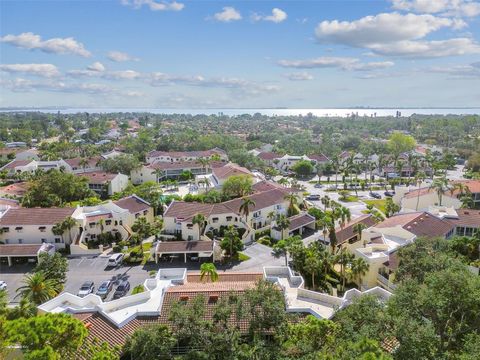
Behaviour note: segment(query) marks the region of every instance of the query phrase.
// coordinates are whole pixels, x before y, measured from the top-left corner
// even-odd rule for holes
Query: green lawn
[[[386,200],[384,199],[378,199],[374,200],[363,200],[364,203],[368,205],[372,205],[383,213],[385,214],[386,209],[385,211]]]
[[[339,201],[346,202],[356,202],[358,201],[358,197],[357,197],[353,195],[350,195],[344,198],[345,199],[339,198]]]

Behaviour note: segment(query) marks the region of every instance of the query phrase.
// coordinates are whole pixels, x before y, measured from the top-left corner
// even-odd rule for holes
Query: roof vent
[[[464,211],[465,216],[466,215],[469,215],[469,211]]]
[[[412,228],[409,224],[409,226],[407,226],[407,229],[411,229]]]
[[[416,221],[412,224],[417,225],[418,223]]]

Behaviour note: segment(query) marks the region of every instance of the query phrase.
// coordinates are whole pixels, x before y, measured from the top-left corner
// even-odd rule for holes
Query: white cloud
[[[366,71],[384,69],[392,66],[395,64],[390,61],[362,63],[359,58],[343,57],[319,57],[319,58],[299,60],[279,60],[277,64],[283,67],[303,69],[324,68],[339,68],[343,70],[360,71]]]
[[[312,75],[307,72],[297,72],[293,73],[290,73],[283,75],[287,78],[292,81],[302,81],[313,80],[314,78]]]
[[[67,72],[67,75],[74,78],[89,77],[94,77],[106,79],[111,80],[133,80],[138,79],[143,75],[138,72],[133,70],[111,71],[106,71],[104,66],[98,62],[87,67],[87,70],[72,70]],[[93,65],[97,64],[97,67]],[[98,64],[102,66],[98,66]]]
[[[368,47],[374,44],[394,43],[399,41],[421,39],[430,33],[438,30],[442,28],[458,28],[466,24],[460,20],[454,20],[446,18],[436,17],[432,15],[422,15],[408,14],[404,15],[397,13],[383,13],[373,16],[367,16],[351,22],[334,20],[321,22],[317,27],[315,33],[317,38],[320,42],[331,43],[337,43],[360,47]]]
[[[84,45],[71,37],[67,38],[54,38],[46,40],[42,40],[41,36],[30,32],[15,35],[9,34],[0,38],[0,41],[22,48],[32,50],[37,49],[47,53],[64,54],[69,54],[78,55],[84,57],[90,57],[91,53],[85,49]]]
[[[375,55],[400,56],[414,58],[453,56],[478,53],[480,45],[470,38],[456,38],[432,41],[422,40],[429,34],[443,28],[450,28],[456,30],[462,28],[467,25],[463,20],[438,17],[431,15],[423,15],[391,13],[385,13],[374,16],[369,16],[350,22],[346,21],[340,22],[336,20],[332,21],[323,21],[316,27],[316,35],[319,42],[342,44],[371,50]]]
[[[102,63],[98,62],[94,62],[94,63],[88,66],[87,65],[87,70],[98,72],[102,72],[105,71],[105,67]]]
[[[130,6],[136,9],[138,9],[145,5],[151,9],[149,10],[156,11],[181,11],[185,6],[185,4],[174,1],[171,2],[167,1],[143,0],[121,0],[121,3],[126,6]]]
[[[388,44],[375,44],[370,46],[370,49],[376,53],[382,55],[415,58],[427,58],[451,56],[458,56],[470,54],[480,54],[480,45],[470,38],[454,38],[454,39],[430,41],[404,41]]]
[[[128,53],[117,51],[110,51],[107,56],[108,59],[115,62],[137,61],[139,61],[139,59],[128,54]]]
[[[228,22],[237,21],[242,19],[242,17],[239,11],[232,7],[223,7],[222,11],[214,14],[213,17],[216,20],[222,22]]]
[[[52,77],[56,77],[60,75],[60,73],[55,65],[51,64],[0,64],[0,70],[11,73],[21,73],[38,76],[50,78]]]
[[[263,20],[264,21],[268,21],[276,23],[278,23],[282,22],[287,19],[287,13],[284,11],[278,8],[274,8],[272,9],[272,13],[273,14],[264,16],[265,15],[260,15],[256,13],[252,14],[251,18],[252,18],[253,21],[259,21]]]
[[[411,11],[422,13],[428,13],[435,14],[439,13],[443,15],[463,16],[468,17],[474,17],[480,14],[480,3],[475,1],[467,0],[391,0],[393,7],[398,10]]]
[[[436,73],[446,74],[454,78],[471,79],[476,78],[480,78],[480,62],[473,63],[464,65],[440,66],[436,66],[432,67],[426,69],[426,71]]]

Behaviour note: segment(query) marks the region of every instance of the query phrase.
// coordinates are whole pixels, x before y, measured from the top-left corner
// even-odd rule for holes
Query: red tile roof
[[[415,212],[413,213],[397,214],[376,225],[377,228],[383,228],[400,226],[404,229],[412,233],[417,236],[435,237],[444,236],[452,230],[455,226],[450,221],[441,219],[433,215],[426,212]]]
[[[337,244],[341,244],[351,239],[358,234],[353,230],[356,224],[362,223],[368,228],[374,226],[376,223],[371,215],[363,215],[349,222],[342,228],[340,227],[336,229]]]
[[[72,215],[75,209],[73,208],[10,208],[0,219],[0,226],[25,225],[53,225],[64,220],[66,218]]]
[[[148,168],[163,170],[187,169],[192,169],[203,168],[203,165],[197,162],[191,161],[190,161],[168,162],[156,161],[147,166],[150,167]]]
[[[2,169],[14,169],[17,167],[19,167],[24,166],[29,164],[34,160],[13,160],[1,168]]]
[[[330,161],[329,158],[324,155],[324,154],[321,153],[319,154],[308,155],[309,158],[317,161],[318,162],[326,162]]]
[[[212,171],[213,175],[219,179],[226,179],[231,176],[240,175],[254,176],[253,175],[248,169],[231,163],[230,164],[226,164],[225,166],[212,169]]]
[[[260,152],[257,156],[261,159],[267,161],[271,161],[275,159],[280,158],[283,156],[277,153],[271,152]]]
[[[0,247],[0,256],[36,256],[43,244],[2,244]]]
[[[63,160],[73,168],[77,168],[80,169],[83,167],[79,164],[82,162],[82,158],[80,157],[76,157],[78,158],[66,159]],[[101,157],[92,157],[90,158],[86,158],[87,162],[88,160],[88,165],[85,166],[87,167],[96,167],[97,163],[101,160]]]
[[[211,150],[199,151],[183,151],[174,152],[156,151],[152,151],[147,154],[147,157],[162,157],[160,156],[175,158],[189,157],[196,158],[204,157],[208,158],[216,154],[223,155],[226,153],[220,149],[209,149]]]
[[[312,216],[306,213],[302,214],[300,214],[293,216],[289,218],[290,224],[288,230],[291,231],[295,230],[299,228],[310,224],[315,222],[315,217]]]
[[[139,197],[135,196],[128,196],[130,197],[126,197],[114,202],[116,205],[124,209],[128,210],[131,214],[135,214],[146,210],[149,210],[151,207],[149,203]]]
[[[80,176],[88,178],[88,182],[91,184],[104,184],[113,180],[118,174],[113,173],[109,173],[102,171],[95,171],[93,172],[88,172],[77,174]]]
[[[458,209],[456,210],[458,217],[458,219],[447,219],[456,226],[463,227],[480,228],[480,210],[476,209]]]
[[[26,182],[19,182],[21,183],[16,183],[12,184],[2,187],[0,187],[0,193],[4,193],[6,194],[13,195],[21,197],[22,196],[27,192],[28,188],[28,183]]]

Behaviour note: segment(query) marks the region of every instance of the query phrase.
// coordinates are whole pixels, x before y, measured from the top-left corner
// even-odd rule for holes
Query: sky
[[[382,107],[480,107],[480,0],[363,0],[225,1],[139,0],[84,1],[0,1],[0,107],[61,107],[174,108],[330,108],[359,106]]]

